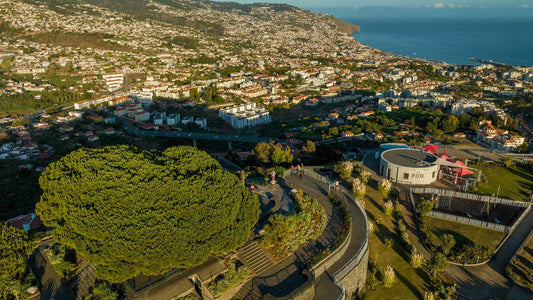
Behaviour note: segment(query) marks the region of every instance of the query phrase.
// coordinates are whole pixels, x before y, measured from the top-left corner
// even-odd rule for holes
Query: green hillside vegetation
[[[26,265],[25,261],[34,248],[34,243],[30,240],[25,232],[3,222],[0,222],[0,295],[3,295],[3,299],[14,299],[24,291],[23,282]]]
[[[92,33],[84,33],[62,32],[42,32],[21,36],[26,40],[39,43],[50,44],[57,46],[68,47],[89,48],[118,51],[126,51],[128,48],[113,42],[105,41],[106,38],[111,38],[113,37],[102,34]]]
[[[264,247],[277,258],[282,258],[297,250],[300,246],[311,240],[318,238],[322,233],[326,227],[328,221],[323,207],[319,204],[317,200],[308,195],[304,195],[300,189],[295,196],[296,200],[296,206],[294,212],[287,216],[276,214],[269,218],[269,223],[265,228],[265,233],[260,244]]]
[[[44,192],[36,209],[46,225],[54,228],[53,234],[54,240],[75,250],[82,257],[95,266],[97,277],[113,283],[122,282],[141,273],[145,275],[163,274],[173,268],[186,268],[203,263],[210,255],[225,254],[244,244],[259,217],[259,201],[242,186],[237,177],[222,169],[220,165],[206,153],[190,147],[177,147],[169,148],[163,152],[142,150],[131,146],[114,146],[95,149],[80,149],[51,164],[41,176],[39,182]]]

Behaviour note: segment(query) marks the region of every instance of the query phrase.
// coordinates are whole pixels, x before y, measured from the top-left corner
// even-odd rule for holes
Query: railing
[[[361,212],[365,220],[365,233],[364,242],[352,258],[343,266],[336,272],[332,276],[335,283],[340,282],[343,278],[359,264],[362,259],[368,248],[369,235],[368,230],[368,224],[366,212],[364,208],[358,199],[354,196],[350,190],[343,186],[340,186],[340,190],[352,200],[356,205]],[[304,169],[304,174],[309,177],[316,180],[329,184],[328,178],[308,169]],[[286,174],[290,174],[290,171]]]
[[[484,228],[499,231],[506,232],[506,233],[510,231],[512,227],[499,224],[475,219],[459,216],[436,211],[432,211],[427,215],[429,216],[442,219],[449,220],[456,222],[470,225]]]
[[[450,197],[466,199],[476,201],[488,202],[493,203],[525,208],[531,206],[531,203],[527,202],[511,200],[509,199],[484,195],[480,195],[460,192],[448,190],[444,190],[433,188],[428,188],[422,187],[420,188],[411,188],[411,192],[419,194],[437,194],[441,196],[446,196]]]

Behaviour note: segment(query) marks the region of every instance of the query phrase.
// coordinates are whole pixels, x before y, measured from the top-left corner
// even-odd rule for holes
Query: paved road
[[[122,118],[125,126],[126,131],[130,134],[135,134],[139,136],[169,137],[188,139],[204,140],[217,141],[236,142],[255,143],[255,144],[263,142],[277,141],[276,139],[268,138],[233,135],[212,134],[208,133],[198,133],[178,131],[152,131],[136,129],[135,130],[129,127],[127,123],[125,118]]]
[[[494,298],[505,299],[533,299],[533,294],[522,288],[517,286],[505,277],[504,268],[533,228],[533,210],[529,213],[498,251],[488,264],[474,267],[466,267],[452,266],[447,270],[447,274],[458,283],[458,291],[463,295],[471,299],[490,299]]]

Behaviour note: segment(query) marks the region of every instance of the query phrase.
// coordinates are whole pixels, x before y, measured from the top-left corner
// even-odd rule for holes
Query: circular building
[[[391,149],[383,152],[382,151],[380,163],[380,175],[395,183],[415,185],[425,185],[433,183],[437,180],[439,171],[439,165],[437,162],[438,158],[433,154],[419,150],[413,149]]]

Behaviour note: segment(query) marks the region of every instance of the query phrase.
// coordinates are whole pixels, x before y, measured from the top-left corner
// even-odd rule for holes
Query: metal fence
[[[466,199],[476,201],[488,202],[493,203],[525,208],[531,206],[531,203],[521,201],[517,201],[503,198],[490,196],[459,192],[455,191],[421,187],[422,188],[411,188],[411,192],[418,194],[436,194],[440,196],[444,196],[458,198]]]
[[[428,215],[436,218],[448,220],[456,222],[470,225],[503,232],[510,232],[511,227],[495,223],[464,217],[445,213],[436,211],[431,211]]]
[[[359,264],[362,259],[368,248],[369,241],[368,224],[366,212],[360,201],[354,196],[350,190],[345,187],[341,185],[339,187],[341,192],[345,194],[351,201],[353,201],[361,212],[365,220],[365,233],[364,242],[358,250],[349,261],[332,275],[334,282],[337,283],[339,282],[350,272]],[[303,170],[305,175],[311,178],[324,183],[329,184],[329,179],[307,168]]]

